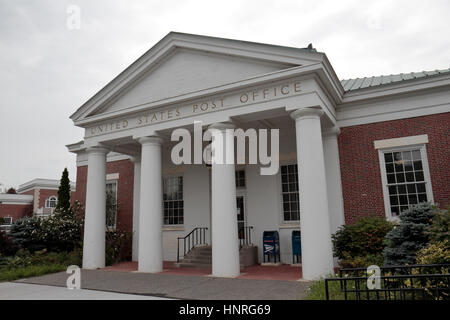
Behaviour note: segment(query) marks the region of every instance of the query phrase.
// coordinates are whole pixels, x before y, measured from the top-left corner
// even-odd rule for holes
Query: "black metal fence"
[[[379,276],[380,286],[378,289],[370,289],[367,284],[370,275],[367,274],[367,268],[343,268],[339,270],[339,276],[335,278],[329,278],[325,279],[325,295],[327,300],[333,299],[331,292],[335,292],[337,287],[340,292],[338,298],[348,300],[450,300],[450,273],[449,275],[450,264],[431,264],[427,265],[391,266],[381,267]]]

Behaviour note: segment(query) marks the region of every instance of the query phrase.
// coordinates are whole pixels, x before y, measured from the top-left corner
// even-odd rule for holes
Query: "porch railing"
[[[184,237],[178,237],[177,242],[177,262],[179,262],[180,256],[180,240],[183,240],[183,257],[187,254],[196,246],[201,245],[205,245],[207,244],[206,239],[206,233],[207,227],[195,227],[189,234]]]
[[[251,233],[253,228],[253,226],[244,226],[246,227],[241,227],[238,232],[239,239],[240,243],[240,248],[242,248],[244,246],[251,246],[253,245],[251,237]]]

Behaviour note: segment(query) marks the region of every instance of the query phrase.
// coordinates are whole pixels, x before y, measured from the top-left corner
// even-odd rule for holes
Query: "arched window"
[[[49,197],[51,198],[46,199],[45,206],[47,208],[55,208],[57,203],[57,198],[54,196]]]

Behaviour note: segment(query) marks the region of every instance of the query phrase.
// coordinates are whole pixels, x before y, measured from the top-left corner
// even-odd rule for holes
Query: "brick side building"
[[[35,215],[44,217],[52,214],[57,202],[58,194],[57,194],[60,182],[59,180],[45,179],[34,179],[19,186],[17,190],[17,194],[0,194],[0,217],[6,219],[3,226],[6,227],[15,221],[26,216],[31,216]],[[75,183],[71,183],[71,198],[75,199]]]

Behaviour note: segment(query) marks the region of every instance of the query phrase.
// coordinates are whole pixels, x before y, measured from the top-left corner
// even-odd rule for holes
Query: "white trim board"
[[[408,146],[419,144],[425,144],[429,142],[428,137],[428,135],[415,135],[417,136],[412,136],[397,138],[390,139],[376,140],[374,141],[374,145],[375,149],[393,148],[397,147]]]

